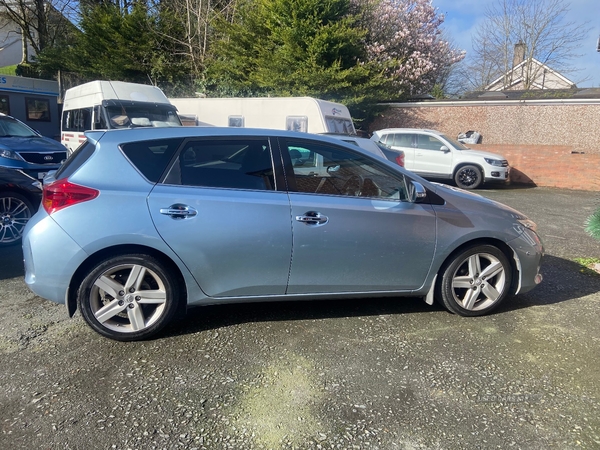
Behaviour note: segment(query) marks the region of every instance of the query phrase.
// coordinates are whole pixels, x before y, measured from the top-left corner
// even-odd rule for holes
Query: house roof
[[[486,91],[492,91],[507,90],[520,85],[523,81],[523,75],[525,67],[530,61],[532,65],[538,66],[538,69],[531,71],[536,75],[531,85],[535,89],[545,89],[544,83],[546,76],[551,75],[549,76],[555,77],[555,82],[566,87],[576,87],[576,84],[558,72],[534,58],[530,60],[525,60],[512,68],[506,74],[499,77],[487,86],[485,88]],[[508,86],[504,86],[504,80],[508,77],[511,81]]]

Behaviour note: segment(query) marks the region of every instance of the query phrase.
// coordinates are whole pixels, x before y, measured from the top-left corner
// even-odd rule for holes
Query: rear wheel
[[[480,186],[483,180],[481,169],[476,166],[472,165],[466,165],[459,168],[455,175],[454,180],[457,186],[458,187],[464,189],[474,189]]]
[[[95,266],[83,281],[78,293],[78,304],[83,317],[92,328],[103,336],[120,341],[130,341],[146,339],[155,334],[171,321],[176,311],[179,300],[179,290],[174,277],[162,263],[153,257],[141,254],[134,254],[108,258]]]
[[[17,244],[21,241],[22,235],[26,224],[33,214],[34,210],[32,204],[27,198],[20,194],[15,192],[4,192],[0,194],[0,246],[5,246]]]
[[[458,254],[443,267],[440,272],[441,277],[438,287],[438,298],[449,311],[464,316],[477,316],[486,314],[498,306],[508,294],[511,284],[511,266],[503,252],[496,247],[489,245],[480,245],[469,248]]]

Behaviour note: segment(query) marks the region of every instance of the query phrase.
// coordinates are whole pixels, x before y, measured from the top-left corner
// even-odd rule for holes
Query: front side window
[[[83,132],[92,129],[92,108],[82,108],[80,109],[68,110],[63,112],[62,125],[62,130],[64,131]]]
[[[171,168],[164,182],[168,184],[205,187],[260,190],[275,190],[274,172],[268,138],[241,138],[239,139],[211,139],[191,141],[185,144]]]
[[[417,148],[431,150],[435,150],[439,151],[444,144],[438,139],[432,136],[419,134],[418,139]]]
[[[38,121],[49,122],[51,121],[50,112],[50,104],[49,100],[44,99],[40,99],[26,98],[26,111],[27,119],[31,121]]]
[[[292,186],[292,190],[305,193],[316,194],[374,198],[392,200],[407,200],[407,189],[406,180],[403,174],[390,172],[383,166],[363,155],[338,147],[313,141],[297,141],[289,139],[282,148],[286,149],[293,164],[294,181],[296,186]],[[301,154],[300,160],[296,157]]]

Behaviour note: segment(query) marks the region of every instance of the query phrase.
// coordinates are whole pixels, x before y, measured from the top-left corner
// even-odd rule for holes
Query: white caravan
[[[71,154],[85,139],[84,132],[90,130],[97,130],[136,127],[150,127],[181,126],[181,122],[177,114],[177,110],[158,87],[140,84],[115,81],[92,81],[67,90],[64,97],[61,125],[61,141]]]
[[[169,98],[170,102],[176,107],[185,125],[208,125],[228,127],[265,128],[315,133],[335,133],[352,134],[356,133],[351,116],[346,106],[341,104],[308,97],[257,97],[253,98]]]

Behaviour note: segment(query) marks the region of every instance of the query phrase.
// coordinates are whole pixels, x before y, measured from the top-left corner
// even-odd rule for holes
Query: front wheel
[[[454,177],[454,180],[457,186],[458,187],[464,189],[474,189],[480,186],[483,180],[481,169],[476,166],[472,165],[466,165],[459,168]]]
[[[511,265],[503,252],[496,247],[489,245],[479,245],[468,249],[458,254],[443,267],[440,272],[441,277],[438,287],[438,298],[449,311],[462,316],[477,316],[486,314],[498,306],[508,294],[511,284]]]
[[[96,331],[103,336],[120,341],[131,341],[149,338],[169,323],[175,314],[179,300],[179,290],[175,279],[171,273],[160,261],[148,255],[133,254],[107,258],[96,265],[84,279],[79,290],[77,301],[84,320]]]

